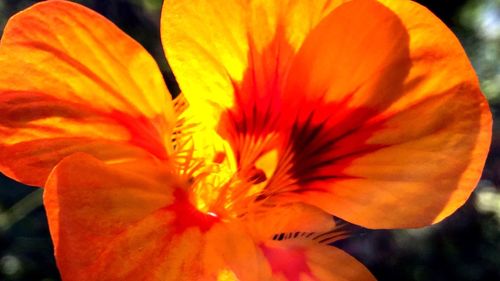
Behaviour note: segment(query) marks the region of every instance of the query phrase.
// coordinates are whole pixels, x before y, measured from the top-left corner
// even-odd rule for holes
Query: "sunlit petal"
[[[299,47],[310,30],[333,9],[345,1],[341,0],[328,1],[324,0],[309,1],[301,0],[271,1],[251,1],[241,0],[219,1],[182,1],[166,0],[163,7],[161,27],[163,45],[168,59],[183,92],[194,111],[200,115],[203,122],[212,126],[216,126],[222,110],[235,105],[237,97],[234,86],[241,83],[248,71],[252,72],[256,90],[277,86],[275,74],[283,75],[292,55]],[[260,95],[265,96],[268,92],[261,92]]]
[[[106,161],[121,161],[125,159],[150,157],[165,158],[168,152],[164,142],[169,139],[174,120],[172,104],[161,74],[152,57],[137,43],[100,15],[80,5],[64,1],[46,1],[38,4],[14,16],[7,24],[0,45],[0,106],[0,165],[2,172],[27,184],[42,185],[53,166],[63,157],[78,151],[90,153]]]
[[[271,31],[268,41],[253,42],[254,25],[240,25],[245,22],[241,5],[227,6],[236,12],[225,18],[233,24],[213,25],[203,21],[217,20],[211,16],[195,18],[188,5],[171,3],[173,12],[170,16],[165,5],[164,23],[174,23],[173,32],[164,24],[164,42],[167,54],[172,55],[174,70],[181,82],[192,77],[189,73],[196,73],[197,89],[187,85],[189,101],[208,99],[212,107],[203,105],[202,116],[211,115],[221,136],[231,144],[238,167],[238,176],[247,179],[259,178],[258,197],[305,202],[354,223],[373,228],[413,227],[425,225],[441,220],[462,205],[474,187],[480,175],[490,141],[491,117],[485,100],[480,91],[476,77],[461,46],[448,28],[426,9],[410,1],[359,1],[342,4],[314,24],[299,43],[291,40],[279,24],[271,28],[266,24],[261,34]],[[189,23],[192,30],[205,32],[199,36],[201,41],[191,38],[189,32],[179,33],[181,23]],[[180,53],[181,49],[189,50],[198,60],[184,60]],[[226,34],[221,41],[213,40],[212,34]],[[216,33],[201,27],[220,26]],[[267,157],[277,152],[278,157]]]
[[[297,175],[300,193],[293,196],[355,223],[375,228],[412,227],[427,225],[442,220],[464,203],[474,188],[481,174],[491,138],[491,118],[486,101],[479,89],[478,81],[470,64],[458,41],[445,25],[424,8],[410,1],[387,1],[388,5],[398,16],[409,33],[408,43],[411,66],[398,96],[388,96],[386,92],[399,85],[400,81],[394,80],[384,88],[374,88],[370,89],[376,103],[366,102],[339,110],[357,114],[338,125],[338,119],[322,122],[319,130],[309,128],[316,138],[310,142],[318,151],[304,155],[310,166],[297,161],[295,169],[306,176]],[[334,133],[345,126],[349,129],[340,135]],[[361,122],[358,118],[368,111],[368,118]],[[363,94],[363,98],[371,97],[369,92]],[[299,155],[305,152],[295,149]],[[385,108],[380,106],[385,99]]]

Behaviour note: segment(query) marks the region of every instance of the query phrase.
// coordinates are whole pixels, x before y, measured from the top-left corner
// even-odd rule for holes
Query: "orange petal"
[[[55,168],[48,179],[44,195],[44,203],[54,244],[57,264],[64,280],[215,280],[219,281],[236,280],[247,281],[280,280],[284,269],[286,280],[297,280],[301,273],[313,280],[372,280],[366,269],[352,258],[335,248],[311,243],[301,245],[299,250],[288,242],[275,242],[271,245],[259,246],[249,234],[246,227],[237,222],[223,223],[198,212],[177,194],[181,186],[169,172],[168,167],[145,161],[134,163],[108,165],[86,154],[75,154],[62,160]],[[284,255],[295,264],[302,264],[304,271],[291,276],[280,261]]]
[[[278,240],[283,239],[277,239],[280,235],[284,236],[299,233],[322,233],[334,230],[336,226],[333,217],[329,214],[318,208],[313,206],[301,203],[287,204],[278,204],[274,205],[267,202],[266,207],[262,208],[255,212],[250,211],[242,218],[244,223],[248,230],[257,241],[266,241],[271,239]]]
[[[276,86],[274,74],[281,75],[285,72],[291,56],[300,46],[308,32],[317,25],[319,21],[345,0],[320,0],[316,1],[298,0],[274,1],[245,1],[241,0],[215,1],[166,0],[163,7],[161,27],[162,39],[166,55],[179,83],[180,87],[190,104],[192,110],[202,116],[200,121],[212,127],[217,124],[222,110],[235,106],[238,98],[234,85],[240,85],[245,75],[253,77],[254,86],[263,89]],[[248,69],[252,69],[252,74],[248,73]]]
[[[226,72],[234,84],[223,93],[236,98],[227,103],[214,99],[213,103],[226,109],[218,131],[230,142],[242,174],[253,171],[261,158],[274,149],[280,150],[274,166],[266,164],[266,172],[273,171],[262,192],[278,200],[285,198],[310,204],[357,224],[372,228],[390,228],[423,226],[443,219],[464,203],[479,179],[490,142],[491,118],[487,104],[479,89],[477,79],[464,52],[455,36],[429,11],[410,1],[351,1],[336,8],[314,27],[297,50],[279,30],[266,48],[250,53],[251,63],[240,65],[248,71],[241,78],[232,74],[231,64],[216,56],[211,61]],[[223,80],[206,80],[204,85],[221,86]],[[243,41],[249,44],[249,50],[256,50],[252,42]],[[220,54],[233,54],[222,47]],[[205,38],[213,33],[205,30]],[[179,37],[179,42],[191,43]],[[203,94],[214,92],[207,88]],[[232,59],[242,57],[227,55]]]
[[[275,281],[279,280],[288,281],[310,280],[321,281],[375,281],[373,275],[360,263],[356,259],[337,248],[320,244],[307,243],[302,245],[281,241],[276,243],[256,245],[249,240],[244,233],[240,231],[237,225],[227,224],[218,224],[205,235],[206,244],[201,257],[206,258],[204,266],[217,273],[218,281]],[[213,280],[206,278],[202,279],[181,279],[184,280]]]
[[[244,232],[241,226],[217,223],[217,219],[201,214],[179,195],[181,185],[165,166],[146,161],[122,164],[106,164],[88,155],[79,153],[65,158],[54,169],[47,181],[44,196],[44,203],[54,244],[57,264],[64,280],[217,280],[217,276],[235,272],[246,280],[265,280],[270,274],[263,257],[251,238]]]
[[[372,64],[371,52],[364,51],[369,55],[348,56],[360,46],[344,47],[345,55],[367,69],[341,74],[342,80],[326,79],[328,58],[321,58],[321,47],[306,46],[317,42],[319,30],[314,31],[297,57],[303,79],[310,82],[302,85],[293,82],[294,75],[290,73],[292,94],[305,87],[308,95],[302,103],[305,119],[298,118],[293,136],[294,158],[291,177],[296,178],[297,188],[283,196],[310,203],[351,222],[372,228],[418,227],[437,222],[448,216],[464,203],[479,180],[490,142],[491,134],[491,117],[486,100],[480,92],[477,79],[465,54],[458,41],[442,22],[424,8],[410,1],[386,1],[408,33],[408,41],[400,41],[399,46],[408,46],[411,65],[404,80],[385,71],[398,71],[402,64],[390,65],[373,74],[351,93],[345,83],[357,80]],[[347,5],[381,6],[371,1],[354,1]],[[381,45],[375,38],[370,44],[378,53]],[[315,97],[322,88],[326,94],[314,104]],[[315,57],[314,50],[318,55],[318,64],[309,64]],[[376,82],[377,76],[385,72],[380,81]],[[349,63],[343,63],[344,68],[350,69]],[[329,81],[339,82],[326,87]],[[325,28],[324,35],[332,32]],[[357,60],[361,56],[370,60]],[[306,102],[312,98],[310,107]],[[338,92],[337,85],[344,91]],[[309,73],[312,77],[303,76]]]
[[[315,29],[311,31],[292,62],[286,82],[283,99],[289,103],[284,109],[290,111],[290,119],[299,118],[295,122],[310,122],[309,127],[328,122],[323,126],[335,127],[336,133],[340,135],[356,126],[372,115],[384,109],[402,94],[402,85],[411,65],[408,44],[408,33],[396,14],[375,1],[352,1],[337,8],[321,21]]]
[[[106,251],[95,259],[94,265],[88,271],[92,280],[180,280],[235,281],[239,280],[250,281],[270,280],[271,272],[261,251],[241,228],[218,222],[205,232],[194,226],[186,229],[179,234],[174,231],[171,223],[173,215],[166,210],[162,209],[146,218],[116,237],[108,246]]]
[[[481,176],[491,142],[492,128],[492,116],[486,99],[481,92],[477,78],[464,50],[455,36],[438,18],[434,16],[425,8],[414,2],[408,2],[381,0],[382,3],[399,15],[400,19],[411,32],[412,37],[410,41],[411,57],[414,65],[405,83],[408,98],[397,100],[387,112],[397,112],[432,99],[444,99],[447,94],[449,103],[436,115],[442,114],[441,118],[437,118],[440,122],[457,123],[448,126],[449,131],[453,131],[456,138],[452,139],[450,135],[446,136],[442,135],[434,139],[445,140],[446,145],[442,149],[448,163],[446,171],[451,171],[444,180],[453,182],[447,186],[449,196],[438,215],[433,219],[433,223],[439,222],[451,214],[466,201],[476,186]],[[452,161],[462,157],[462,161]],[[434,158],[437,163],[441,164],[439,159]],[[420,144],[427,145],[424,139]],[[455,115],[447,114],[452,111]],[[432,39],[423,40],[427,37]],[[437,102],[435,106],[441,105]]]
[[[103,17],[80,5],[64,1],[47,1],[35,5],[11,18],[6,26],[0,45],[0,116],[0,169],[9,176],[28,184],[43,185],[48,173],[61,158],[77,151],[88,152],[106,161],[121,161],[125,158],[139,158],[148,157],[165,158],[167,154],[164,142],[169,139],[174,120],[172,103],[161,74],[153,58],[136,42]]]
[[[61,161],[52,172],[47,181],[44,197],[44,203],[48,218],[50,230],[55,247],[56,260],[63,279],[74,280],[89,280],[85,271],[94,264],[96,259],[116,237],[157,210],[172,203],[173,199],[172,192],[176,184],[171,176],[161,166],[148,161],[144,161],[128,164],[107,165],[88,155],[79,153],[68,157]]]
[[[130,224],[106,243],[103,250],[93,247],[88,251],[92,253],[89,266],[74,262],[81,259],[78,248],[85,244],[67,244],[66,251],[60,250],[56,257],[63,276],[75,277],[71,280],[184,280],[228,280],[270,280],[271,272],[263,255],[250,237],[239,226],[217,223],[205,230],[194,224],[179,232],[174,217],[182,215],[166,207],[146,216],[140,221]],[[73,224],[65,224],[66,228],[74,229],[75,234],[79,233],[82,221],[78,220]],[[74,216],[76,212],[68,208],[63,212],[67,216]],[[94,223],[107,219],[107,214],[102,212],[102,217]],[[59,260],[68,260],[64,264]],[[69,271],[71,265],[74,271]],[[69,252],[70,247],[75,250]],[[73,234],[68,232],[63,235]],[[91,241],[87,239],[87,245]],[[237,276],[238,279],[230,279]],[[65,201],[63,196],[61,202]]]
[[[306,247],[284,248],[277,246],[262,246],[263,252],[269,262],[273,272],[273,280],[280,280],[297,281],[302,280],[331,281],[375,281],[374,276],[359,262],[356,259],[337,248],[325,245],[318,244],[316,245],[309,245]]]
[[[308,280],[371,281],[375,279],[364,266],[352,257],[334,247],[312,244],[290,247],[282,243],[266,246],[257,246],[240,225],[229,223],[217,223],[205,232],[196,227],[191,227],[180,233],[172,232],[172,214],[163,209],[148,216],[119,235],[109,243],[107,249],[94,261],[94,265],[87,270],[85,278],[90,277],[94,280],[172,280],[241,281]]]

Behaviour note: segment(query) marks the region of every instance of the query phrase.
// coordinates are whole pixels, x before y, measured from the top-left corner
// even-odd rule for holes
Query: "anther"
[[[249,170],[248,175],[248,181],[253,183],[254,184],[258,184],[263,182],[267,180],[266,174],[260,169],[253,167]]]

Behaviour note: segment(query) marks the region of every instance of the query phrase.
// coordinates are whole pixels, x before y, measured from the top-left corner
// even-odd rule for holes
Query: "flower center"
[[[224,169],[224,167],[215,163],[211,163],[201,169],[195,177],[192,183],[190,192],[190,199],[194,206],[200,211],[209,215],[218,217],[223,220],[230,220],[244,215],[247,210],[248,205],[255,201],[255,196],[251,196],[253,192],[257,192],[261,185],[266,179],[266,175],[262,170],[255,168],[245,172],[235,172]]]
[[[191,203],[196,209],[205,214],[224,220],[229,220],[243,216],[253,208],[263,203],[270,185],[275,186],[271,181],[277,167],[278,152],[273,150],[262,153],[264,147],[271,137],[262,140],[244,136],[245,148],[239,157],[244,159],[244,163],[237,163],[229,144],[214,131],[203,127],[195,122],[193,117],[188,115],[189,111],[185,110],[187,106],[181,96],[176,101],[176,107],[178,124],[174,130],[172,139],[174,160],[177,164],[177,173],[186,183],[186,192]]]

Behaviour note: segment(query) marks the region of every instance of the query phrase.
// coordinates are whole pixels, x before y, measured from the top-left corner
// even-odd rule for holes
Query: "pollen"
[[[220,272],[217,277],[217,281],[239,281],[239,280],[233,272],[229,270],[225,269]]]
[[[216,213],[209,211],[206,213],[210,216],[214,217],[218,217],[218,215]]]

